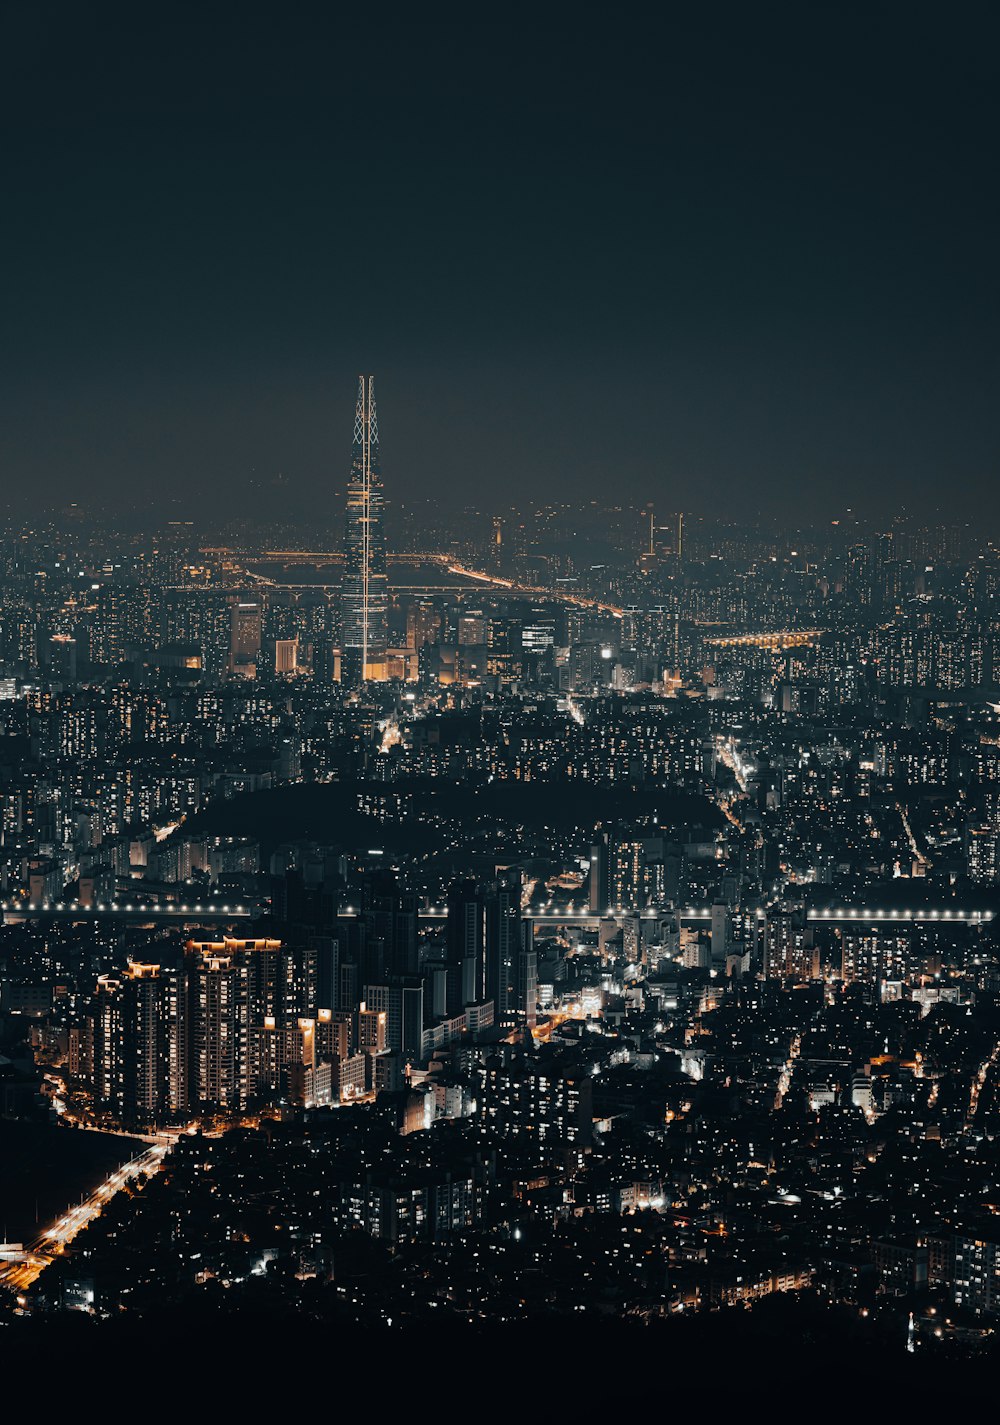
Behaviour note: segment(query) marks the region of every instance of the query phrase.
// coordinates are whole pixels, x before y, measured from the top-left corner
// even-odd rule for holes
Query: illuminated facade
[[[262,636],[263,609],[259,600],[247,598],[237,598],[231,605],[230,670],[238,676],[254,677],[261,648]]]
[[[358,388],[351,471],[348,485],[341,608],[342,616],[342,639],[348,676],[361,681],[383,675],[387,642],[388,581],[383,513],[383,490],[380,473],[378,428],[373,376],[360,376]]]

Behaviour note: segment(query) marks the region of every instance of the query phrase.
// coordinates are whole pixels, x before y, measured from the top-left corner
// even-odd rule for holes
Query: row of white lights
[[[0,901],[0,909],[6,911],[69,910],[93,913],[100,912],[136,911],[146,913],[165,913],[173,911],[200,913],[219,910],[223,913],[247,913],[250,908],[244,904],[219,906],[212,904],[152,905],[115,902],[86,907],[77,903],[46,902],[42,904]],[[940,919],[973,919],[989,921],[995,917],[991,910],[911,909],[892,911],[840,907],[835,909],[818,910],[810,909],[807,913],[808,918],[866,919],[877,918]],[[529,918],[551,917],[556,918],[579,914],[587,918],[597,918],[600,912],[569,912],[557,909],[546,909],[530,913]],[[676,913],[684,917],[698,916],[709,917],[711,913],[708,908],[687,907]],[[444,907],[431,907],[424,914],[441,915],[447,913]],[[348,906],[343,913],[354,914],[356,908]],[[609,908],[605,914],[615,914],[614,908]]]
[[[581,910],[552,909],[548,908],[525,912],[523,917],[533,919],[548,916],[553,918],[580,917],[588,919],[597,919],[622,913],[631,914],[625,907],[608,907],[605,912]],[[684,916],[710,915],[710,909],[689,907],[678,912],[643,911],[638,913],[645,918],[656,919],[661,916],[666,917],[672,913]],[[430,916],[443,916],[447,914],[447,907],[428,907],[419,914]],[[356,913],[354,907],[347,906],[342,913],[349,915]]]
[[[824,910],[809,910],[807,914],[809,918],[868,919],[874,918],[937,919],[965,919],[991,921],[994,917],[994,912],[988,910],[942,909],[910,909],[890,911],[881,908],[874,911],[851,907]]]
[[[840,908],[808,909],[807,918],[816,919],[948,919],[990,921],[994,918],[995,911],[972,909],[908,909],[894,910],[838,907]],[[594,919],[623,912],[623,907],[609,908],[606,912],[572,911],[549,909],[527,912],[525,918],[534,919],[545,917],[564,920],[567,916]],[[684,918],[710,918],[711,910],[706,907],[687,907],[672,913]],[[429,907],[423,914],[434,916],[446,915],[445,907]],[[660,912],[644,912],[647,918],[658,918]],[[355,907],[346,907],[344,914],[355,914]],[[672,912],[661,912],[666,917]],[[760,911],[762,917],[766,912]]]
[[[229,906],[203,905],[153,905],[113,902],[108,904],[100,903],[96,906],[84,906],[77,902],[65,903],[29,903],[26,907],[23,903],[0,901],[0,910],[23,911],[78,911],[84,913],[131,911],[154,914],[180,911],[184,913],[202,913],[221,910],[222,913],[247,913],[250,908],[244,905]]]
[[[929,919],[992,920],[995,912],[983,910],[922,909],[893,911],[882,908],[875,910],[853,907],[822,910],[811,909],[807,912],[808,918],[817,919],[835,918],[864,919]],[[688,907],[674,913],[683,918],[710,918],[711,910],[705,907]],[[556,918],[564,917],[567,912],[556,910],[544,910],[530,913],[528,918],[539,918],[545,916]],[[598,918],[599,912],[582,912],[585,918]],[[605,914],[610,916],[623,911],[620,907],[616,909],[609,908]],[[646,912],[650,918],[657,918],[657,912]]]

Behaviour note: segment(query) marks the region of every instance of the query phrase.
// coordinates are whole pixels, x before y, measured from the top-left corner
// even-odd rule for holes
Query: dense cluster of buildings
[[[84,1305],[101,1314],[225,1292],[359,1322],[475,1312],[500,1321],[554,1311],[661,1317],[802,1290],[918,1342],[978,1340],[1000,1313],[997,1195],[1000,818],[1000,553],[965,527],[836,523],[825,530],[744,529],[646,510],[404,511],[384,499],[373,383],[360,384],[345,531],[259,532],[240,524],[211,545],[184,524],[150,535],[110,536],[75,513],[57,527],[7,532],[0,556],[0,1114],[141,1134],[171,1147],[159,1174],[110,1202],[34,1285],[23,1309]]]

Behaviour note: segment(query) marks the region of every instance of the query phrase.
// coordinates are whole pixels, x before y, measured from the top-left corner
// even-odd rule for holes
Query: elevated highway
[[[262,913],[258,903],[235,903],[195,902],[178,904],[168,903],[147,903],[137,898],[130,901],[101,902],[93,906],[83,906],[78,903],[46,902],[38,904],[13,901],[0,901],[0,910],[4,923],[18,923],[31,920],[82,922],[93,920],[170,921],[209,923],[226,923],[239,920],[248,920]]]

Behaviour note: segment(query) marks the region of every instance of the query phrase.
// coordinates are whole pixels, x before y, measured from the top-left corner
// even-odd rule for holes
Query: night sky
[[[68,499],[214,516],[283,473],[289,515],[322,513],[347,476],[356,372],[375,371],[388,494],[500,508],[514,500],[654,499],[660,507],[826,519],[853,503],[882,518],[901,505],[999,521],[998,457],[1000,29],[995,5],[761,4],[605,8],[590,20],[576,7],[112,5],[8,4],[0,28],[3,314],[0,468],[9,509],[33,510]]]

